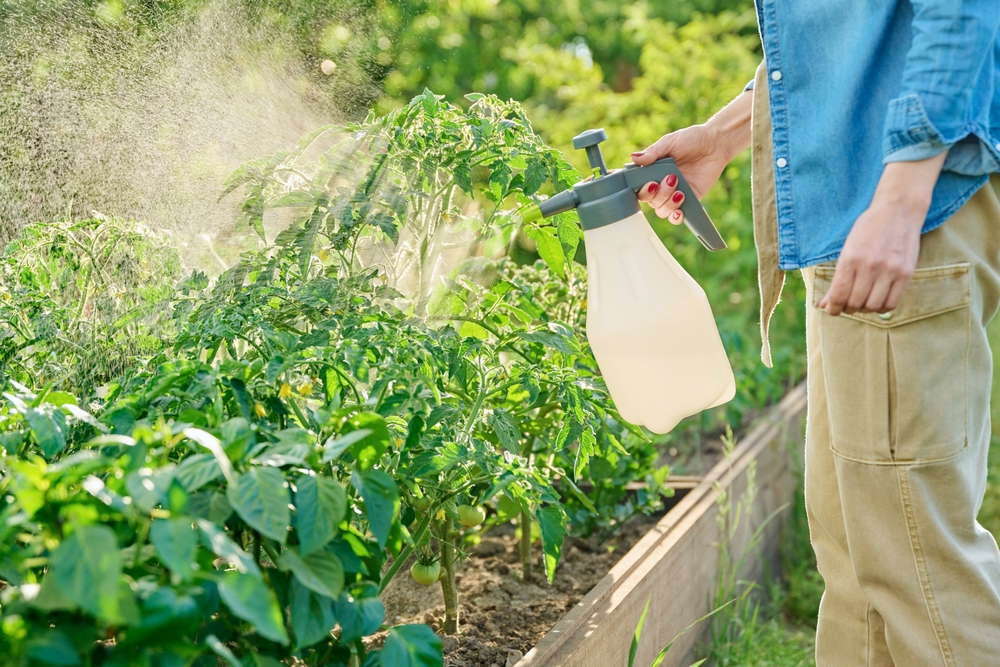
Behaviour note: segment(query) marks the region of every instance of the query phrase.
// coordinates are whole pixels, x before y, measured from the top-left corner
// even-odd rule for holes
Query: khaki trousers
[[[813,306],[828,291],[835,267],[833,263],[802,270],[807,288],[808,409],[805,460],[805,491],[811,538],[826,589],[821,602],[816,641],[816,667],[1000,667],[1000,555],[995,540],[976,520],[985,490],[990,429],[991,354],[985,327],[1000,305],[1000,176],[994,176],[951,220],[922,238],[917,271],[899,307],[890,315],[860,314],[831,317]],[[765,187],[755,189],[755,226],[759,243],[772,244],[771,218],[766,177],[770,165],[754,161]],[[776,267],[761,266],[762,308],[773,308],[775,283]],[[755,107],[755,143],[771,135],[759,106]],[[766,100],[766,78],[758,76],[757,95]],[[771,245],[760,258],[775,254]]]

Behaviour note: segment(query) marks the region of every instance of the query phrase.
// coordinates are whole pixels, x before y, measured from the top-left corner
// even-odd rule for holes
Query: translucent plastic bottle
[[[616,222],[584,231],[589,277],[587,336],[603,376],[622,418],[657,433],[668,433],[682,418],[729,401],[735,395],[735,380],[705,292],[679,264],[655,234],[642,213],[636,213]]]

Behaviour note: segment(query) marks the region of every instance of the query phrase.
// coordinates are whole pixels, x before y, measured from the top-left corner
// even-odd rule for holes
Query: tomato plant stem
[[[453,519],[447,518],[440,523],[439,538],[441,553],[441,583],[445,606],[445,617],[443,627],[443,631],[448,634],[457,634],[459,626],[458,593],[455,577],[456,571],[456,551],[453,541],[457,534],[453,527]]]
[[[519,545],[522,568],[522,581],[529,582],[533,580],[531,539],[532,521],[530,513],[526,512],[522,510],[520,517],[521,531],[521,537]]]

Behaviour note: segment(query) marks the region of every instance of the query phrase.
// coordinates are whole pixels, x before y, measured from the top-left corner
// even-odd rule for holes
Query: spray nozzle
[[[681,209],[684,214],[684,223],[708,250],[719,250],[727,246],[672,158],[663,158],[649,165],[626,164],[623,169],[608,172],[599,145],[608,138],[603,129],[591,129],[573,138],[574,147],[586,151],[594,176],[575,184],[572,189],[564,191],[536,205],[530,205],[520,211],[522,220],[530,222],[576,208],[582,227],[587,230],[615,223],[641,211],[637,194],[648,182],[660,182],[672,173],[677,176],[677,190],[685,194]]]

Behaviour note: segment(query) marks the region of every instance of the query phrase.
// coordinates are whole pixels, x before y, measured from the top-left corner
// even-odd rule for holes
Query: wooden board
[[[754,477],[755,494],[751,512],[734,539],[733,552],[740,555],[751,535],[767,518],[792,501],[795,487],[794,452],[801,441],[806,404],[805,383],[792,390],[776,407],[763,416],[737,446],[731,461],[722,460],[661,519],[572,610],[571,609],[515,667],[626,667],[633,632],[648,599],[651,603],[636,661],[636,667],[646,667],[670,640],[708,611],[719,563],[719,500],[721,490],[743,498],[750,477]],[[759,558],[751,556],[744,561],[743,578],[760,578],[765,571],[777,572],[779,520],[772,520],[764,527]],[[678,667],[699,636],[697,628],[679,638],[662,667]]]

